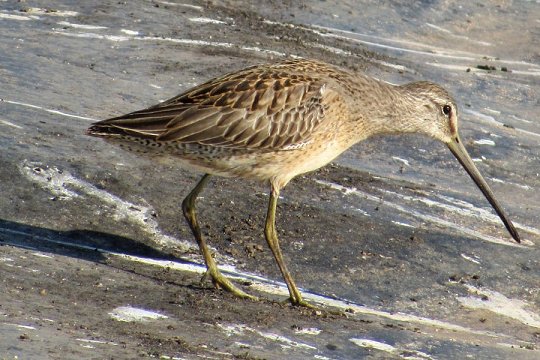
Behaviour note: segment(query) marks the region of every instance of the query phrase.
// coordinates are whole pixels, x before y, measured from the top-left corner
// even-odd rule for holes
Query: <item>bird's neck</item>
[[[368,78],[361,78],[356,84],[355,94],[352,106],[354,115],[357,119],[357,123],[359,136],[359,141],[371,136],[378,135],[403,133],[414,132],[413,124],[415,115],[413,109],[417,107],[418,100],[412,96],[401,86],[397,86]]]

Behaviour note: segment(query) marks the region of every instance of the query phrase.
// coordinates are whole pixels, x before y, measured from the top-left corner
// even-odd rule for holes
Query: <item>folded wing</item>
[[[280,68],[252,67],[243,71],[212,80],[178,96],[150,108],[93,124],[89,131],[90,135],[103,136],[112,136],[124,134],[161,141],[171,141],[243,149],[255,149],[282,150],[298,148],[310,143],[314,130],[324,121],[329,97],[337,95],[326,87],[324,83],[306,74],[283,72]]]

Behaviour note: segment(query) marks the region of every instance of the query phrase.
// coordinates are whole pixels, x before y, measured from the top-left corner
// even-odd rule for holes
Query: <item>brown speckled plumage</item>
[[[215,283],[240,296],[249,297],[221,275],[200,233],[195,213],[195,199],[208,179],[208,174],[249,178],[270,182],[272,188],[265,232],[267,240],[287,283],[293,303],[306,305],[284,264],[275,231],[275,208],[280,189],[296,176],[323,166],[354,144],[373,135],[396,133],[421,133],[446,143],[480,188],[497,212],[514,238],[519,241],[519,237],[471,160],[462,144],[457,131],[457,106],[446,90],[435,84],[427,82],[418,82],[395,86],[318,61],[308,60],[286,60],[279,63],[255,66],[211,80],[162,103],[149,108],[95,123],[88,130],[88,134],[104,138],[128,149],[154,156],[174,157],[180,164],[203,172],[207,174],[184,201],[184,213],[204,255],[209,274]]]

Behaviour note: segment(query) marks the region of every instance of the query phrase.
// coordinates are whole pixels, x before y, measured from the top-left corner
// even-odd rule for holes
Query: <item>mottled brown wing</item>
[[[322,82],[304,74],[284,73],[278,69],[253,67],[240,72],[210,81],[176,97],[147,109],[97,123],[90,130],[96,132],[106,130],[109,134],[121,132],[136,136],[153,138],[162,141],[174,141],[235,148],[282,149],[289,149],[301,147],[309,142],[313,130],[323,121],[328,102],[328,96],[334,92],[327,89]]]

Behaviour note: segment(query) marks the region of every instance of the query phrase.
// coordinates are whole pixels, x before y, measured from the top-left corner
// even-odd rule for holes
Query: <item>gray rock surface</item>
[[[74,1],[0,2],[0,359],[201,358],[333,359],[382,358],[433,359],[539,359],[540,334],[540,266],[539,125],[540,54],[539,7],[535,3],[467,5],[452,1],[421,2],[414,6],[404,2],[270,2],[259,7],[243,1],[182,3],[162,1]],[[83,135],[90,122],[152,105],[219,74],[289,56],[313,57],[397,83],[421,79],[439,82],[453,92],[461,106],[461,132],[469,151],[524,238],[523,245],[514,244],[496,215],[444,146],[419,136],[376,138],[355,146],[330,166],[294,180],[283,193],[277,216],[283,251],[292,272],[309,299],[328,309],[342,309],[347,317],[295,308],[283,303],[286,293],[262,233],[268,190],[265,185],[234,179],[215,179],[200,200],[200,220],[219,262],[245,290],[267,300],[256,302],[241,300],[199,281],[204,269],[179,204],[200,176],[178,168],[171,159],[156,163]],[[485,71],[476,65],[496,67]]]

